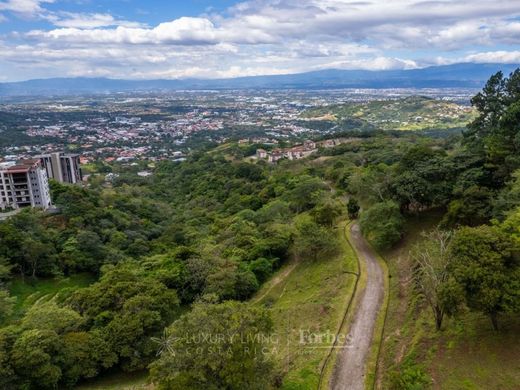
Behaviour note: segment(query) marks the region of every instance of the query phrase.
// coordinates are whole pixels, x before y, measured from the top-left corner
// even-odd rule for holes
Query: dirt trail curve
[[[366,362],[370,352],[374,330],[378,314],[381,309],[384,296],[384,273],[375,255],[362,236],[358,224],[353,224],[351,230],[352,243],[360,260],[364,265],[367,280],[365,290],[357,292],[360,294],[353,321],[350,325],[347,340],[339,354],[337,363],[331,381],[331,390],[365,390]]]
[[[296,267],[298,263],[297,259],[296,261],[286,267],[281,273],[273,278],[268,282],[269,286],[265,292],[260,296],[252,301],[253,304],[260,302],[263,299],[272,291],[272,289],[285,280]]]

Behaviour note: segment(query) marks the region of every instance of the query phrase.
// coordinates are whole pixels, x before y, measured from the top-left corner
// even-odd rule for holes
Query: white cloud
[[[83,29],[93,29],[102,27],[121,26],[133,28],[144,27],[141,23],[115,19],[112,15],[105,13],[75,13],[63,12],[56,16],[49,17],[54,25],[59,27]]]
[[[53,3],[55,0],[9,0],[0,2],[0,11],[7,11],[15,13],[27,17],[33,17],[45,11],[41,6],[46,3]]]
[[[463,59],[467,62],[490,63],[499,63],[520,64],[520,51],[492,51],[488,52],[477,53],[468,55]]]
[[[126,44],[152,45],[158,44],[200,45],[226,43],[263,43],[273,41],[267,33],[242,34],[216,27],[213,22],[205,18],[182,17],[172,21],[162,23],[153,28],[138,28],[123,26],[111,29],[99,28],[83,28],[73,27],[56,29],[48,31],[34,30],[26,34],[29,38],[48,39],[58,41],[79,43]]]
[[[52,28],[11,34],[0,46],[0,65],[11,65],[11,72],[47,74],[95,74],[135,78],[224,77],[288,73],[327,68],[358,69],[410,69],[432,64],[451,63],[457,61],[501,62],[520,62],[520,0],[440,0],[432,1],[410,0],[253,0],[241,2],[220,15],[213,10],[197,17],[183,17],[150,26],[122,19],[105,12],[93,13],[70,13],[45,10],[44,3],[54,0],[0,0],[0,10],[39,17],[53,24]],[[13,4],[19,7],[15,12]]]
[[[375,70],[385,70],[408,69],[415,69],[420,67],[415,61],[403,59],[379,56],[378,57],[359,59],[354,59],[342,61],[330,62],[319,65],[316,69],[338,69],[353,70],[360,69],[377,71]]]

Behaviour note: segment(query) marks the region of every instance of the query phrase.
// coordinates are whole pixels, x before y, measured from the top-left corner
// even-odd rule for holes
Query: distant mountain
[[[32,80],[20,82],[0,83],[0,96],[87,94],[140,91],[145,92],[159,91],[218,89],[319,89],[342,88],[481,88],[490,76],[500,70],[508,74],[520,66],[512,64],[487,64],[461,63],[452,65],[440,66],[409,70],[370,71],[360,70],[342,70],[334,69],[297,74],[245,77],[230,79],[194,79],[172,80],[132,80],[93,78],[57,78]]]

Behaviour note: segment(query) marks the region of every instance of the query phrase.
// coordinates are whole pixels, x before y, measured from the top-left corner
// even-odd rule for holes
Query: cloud
[[[465,62],[490,63],[499,63],[516,64],[520,64],[520,51],[489,51],[491,52],[474,53],[476,54],[467,55],[464,59]]]
[[[195,17],[183,17],[148,26],[104,12],[75,13],[45,10],[45,0],[0,0],[0,12],[18,5],[18,13],[40,18],[50,23],[50,27],[9,34],[0,45],[0,66],[8,69],[9,74],[36,74],[41,77],[65,74],[94,74],[133,78],[226,77],[262,74],[278,74],[330,68],[355,69],[410,69],[429,65],[462,61],[485,62],[520,62],[520,1],[504,0],[442,0],[432,1],[410,0],[255,0],[243,1],[218,14],[214,9]]]
[[[7,11],[27,17],[33,17],[39,14],[44,12],[43,4],[48,3],[53,3],[55,0],[8,0],[0,2],[0,11]]]
[[[105,13],[76,13],[62,12],[57,15],[53,15],[48,17],[55,26],[68,28],[87,29],[93,29],[102,27],[121,26],[132,28],[144,27],[142,23],[128,21],[115,19],[112,15]]]
[[[79,43],[114,44],[127,44],[150,45],[165,44],[188,45],[201,45],[225,43],[246,43],[250,44],[271,42],[272,38],[265,32],[242,34],[216,27],[213,22],[205,18],[182,17],[172,21],[162,23],[153,28],[136,28],[123,25],[111,29],[101,28],[84,28],[74,27],[54,29],[49,31],[36,30],[28,32],[26,36],[30,38]],[[106,23],[116,24],[111,21]]]
[[[513,43],[520,34],[520,23],[504,21],[514,15],[520,15],[520,1],[482,0],[426,1],[402,0],[365,2],[342,0],[255,0],[240,3],[231,8],[226,16],[215,14],[202,17],[182,17],[150,28],[126,21],[119,21],[109,14],[72,14],[67,18],[54,18],[53,23],[59,28],[47,31],[31,31],[28,36],[69,42],[88,43],[148,44],[173,44],[200,45],[224,43],[252,44],[281,43],[297,40],[314,41],[336,41],[340,40],[357,43],[374,42],[381,48],[411,48],[432,47],[453,50],[472,44]]]
[[[354,70],[358,69],[371,70],[375,71],[380,70],[412,69],[416,69],[420,67],[418,63],[412,60],[379,56],[379,57],[360,59],[354,59],[345,61],[331,62],[322,64],[315,69],[339,69]]]

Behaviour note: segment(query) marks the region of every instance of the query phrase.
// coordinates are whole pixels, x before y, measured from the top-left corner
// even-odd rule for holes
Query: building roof
[[[15,165],[8,166],[0,169],[1,170],[7,173],[26,173],[28,172],[39,165],[39,160],[27,159],[26,160],[22,160],[18,161]]]

